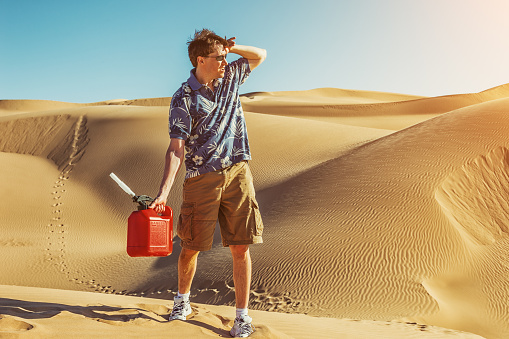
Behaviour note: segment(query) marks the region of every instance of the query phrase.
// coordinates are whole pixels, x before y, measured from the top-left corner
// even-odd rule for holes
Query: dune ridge
[[[243,107],[250,112],[289,116],[367,127],[399,130],[447,112],[464,107],[503,98],[509,96],[509,85],[505,84],[478,93],[450,95],[430,98],[426,97],[395,95],[384,95],[384,93],[358,91],[360,98],[355,96],[356,91],[347,91],[347,95],[334,98],[325,96],[319,96],[315,98],[303,95],[299,92],[265,93],[259,96],[247,96],[242,101]],[[367,119],[357,119],[363,117]]]
[[[119,99],[109,100],[91,103],[74,103],[57,101],[43,100],[16,100],[14,99],[0,100],[0,117],[4,115],[10,115],[31,112],[38,112],[69,109],[78,108],[84,108],[94,106],[123,105],[146,106],[164,106],[168,107],[172,97],[162,97],[160,98],[130,99]]]
[[[87,118],[83,115],[78,117],[73,125],[69,130],[67,134],[61,142],[49,153],[47,157],[55,162],[62,174],[68,174],[72,168],[80,160],[84,153],[85,148],[89,141],[88,134],[87,136],[88,130],[86,126],[87,122]]]

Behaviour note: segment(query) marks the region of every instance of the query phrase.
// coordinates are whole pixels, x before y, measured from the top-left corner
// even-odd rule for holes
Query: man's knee
[[[182,247],[179,257],[179,259],[183,261],[189,261],[198,256],[199,252],[200,251],[191,250],[183,248]]]
[[[233,257],[241,259],[244,258],[249,255],[249,245],[231,245],[229,246]]]

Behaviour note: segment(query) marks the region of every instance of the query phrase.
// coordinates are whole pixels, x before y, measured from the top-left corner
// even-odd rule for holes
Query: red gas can
[[[172,253],[173,227],[173,212],[170,207],[166,206],[162,215],[158,215],[153,209],[144,209],[132,212],[128,219],[127,248],[127,252],[129,256],[134,257],[166,256]]]

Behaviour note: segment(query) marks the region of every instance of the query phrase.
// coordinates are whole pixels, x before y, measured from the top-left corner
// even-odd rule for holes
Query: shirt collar
[[[196,79],[195,72],[196,69],[192,69],[190,72],[190,76],[187,82],[189,82],[188,83],[193,91],[195,91],[201,88],[203,85]]]
[[[200,88],[204,86],[198,81],[195,75],[196,68],[195,68],[190,71],[190,76],[187,81],[193,91],[199,90]],[[223,79],[219,78],[214,80],[214,87],[218,87],[222,80]]]

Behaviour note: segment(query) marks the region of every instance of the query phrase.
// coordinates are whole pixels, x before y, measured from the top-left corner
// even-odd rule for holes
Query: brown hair
[[[215,51],[216,47],[220,45],[227,48],[228,44],[226,39],[219,36],[212,31],[208,29],[203,29],[200,31],[195,31],[194,38],[188,41],[188,52],[190,60],[193,66],[197,68],[197,56],[207,56]]]

